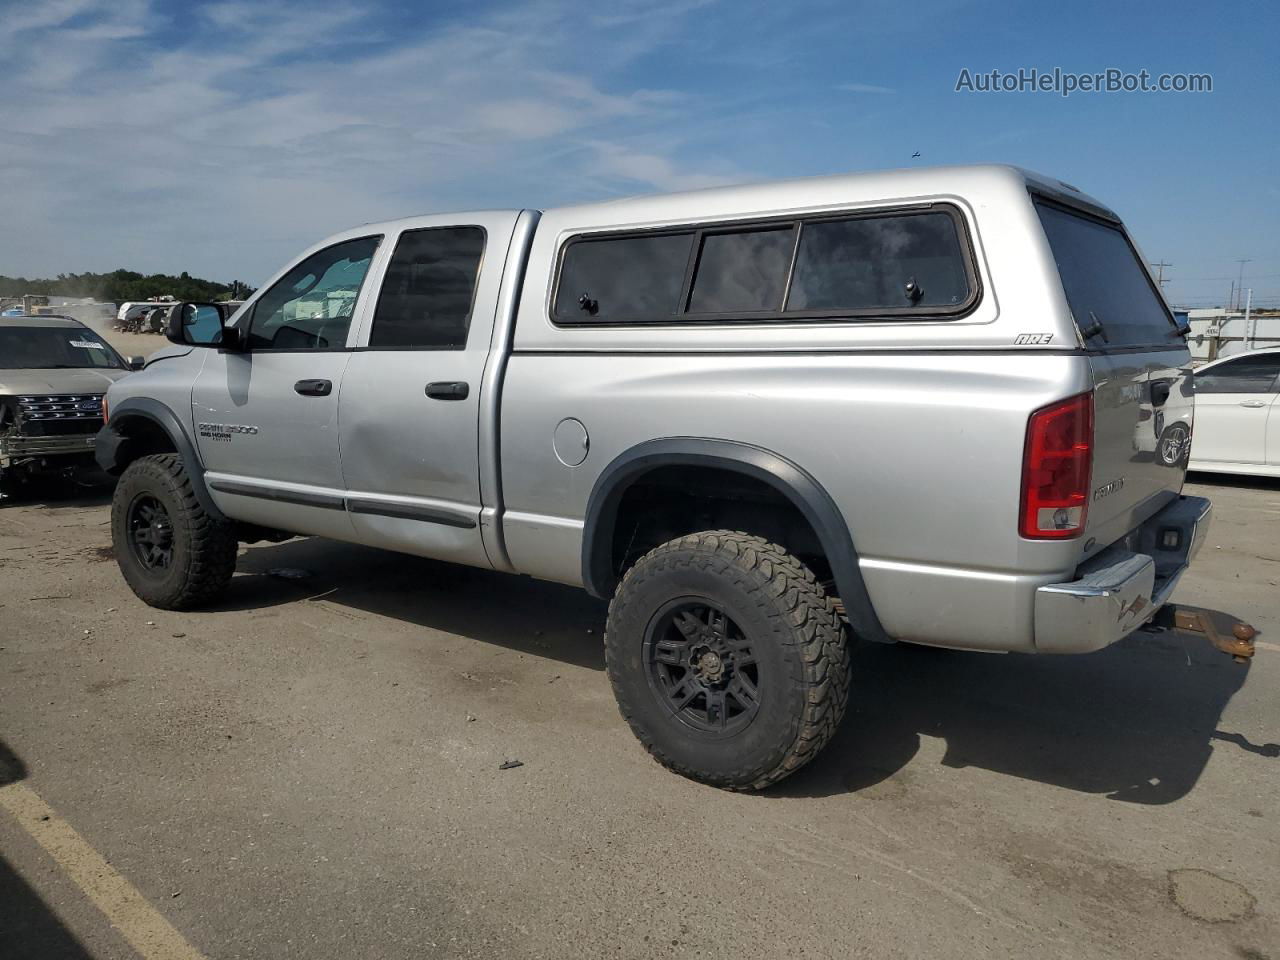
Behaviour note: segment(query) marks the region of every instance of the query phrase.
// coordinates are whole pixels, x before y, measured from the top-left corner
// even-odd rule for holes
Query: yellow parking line
[[[204,960],[203,956],[120,874],[32,789],[23,782],[0,787],[0,803],[55,861],[99,909],[137,952],[146,960]]]

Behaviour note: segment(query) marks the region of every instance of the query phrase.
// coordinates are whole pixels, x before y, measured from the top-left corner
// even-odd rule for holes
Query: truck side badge
[[[1016,336],[1014,341],[1015,345],[1038,345],[1049,344],[1053,337],[1053,333],[1024,333]]]

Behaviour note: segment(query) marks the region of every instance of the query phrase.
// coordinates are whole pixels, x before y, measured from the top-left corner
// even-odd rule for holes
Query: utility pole
[[[1253,349],[1253,335],[1250,329],[1251,316],[1252,288],[1249,288],[1246,302],[1244,322],[1244,327],[1246,340],[1244,349],[1249,350]]]
[[[1243,295],[1243,274],[1245,264],[1253,261],[1250,259],[1238,259],[1237,261],[1240,265],[1239,278],[1235,288],[1236,294],[1235,310],[1239,308],[1239,302]]]
[[[1149,264],[1158,269],[1158,274],[1157,279],[1158,287],[1162,289],[1163,285],[1166,281],[1163,276],[1164,267],[1170,267],[1174,264],[1161,260],[1161,261]]]

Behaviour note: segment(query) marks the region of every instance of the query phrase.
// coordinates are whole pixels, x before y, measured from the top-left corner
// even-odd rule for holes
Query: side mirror
[[[238,346],[238,338],[234,337],[234,331],[225,329],[223,314],[217,304],[207,303],[182,302],[170,307],[166,319],[165,330],[166,338],[175,344],[197,346]]]
[[[147,359],[143,356],[130,356],[126,358],[126,365],[129,370],[141,370],[145,365]]]

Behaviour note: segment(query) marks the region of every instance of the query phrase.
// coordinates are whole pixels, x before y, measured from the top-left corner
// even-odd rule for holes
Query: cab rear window
[[[1177,336],[1175,324],[1128,238],[1119,227],[1037,199],[1036,208],[1053,253],[1071,313],[1088,346],[1093,349],[1138,346],[1166,346]]]

